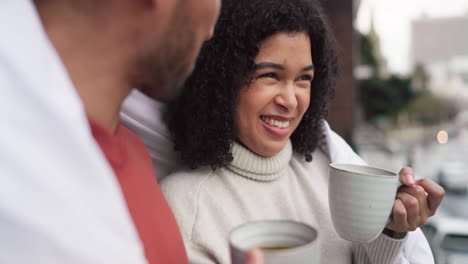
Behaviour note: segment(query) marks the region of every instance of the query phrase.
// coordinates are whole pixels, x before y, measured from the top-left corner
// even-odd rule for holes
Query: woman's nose
[[[298,101],[296,95],[296,90],[294,86],[294,84],[289,84],[285,86],[284,86],[280,93],[276,96],[275,101],[276,103],[284,108],[289,111],[293,110],[297,107],[298,103]]]

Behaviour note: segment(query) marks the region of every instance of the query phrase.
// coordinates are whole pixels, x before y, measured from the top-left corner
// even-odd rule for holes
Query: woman
[[[362,163],[361,159],[335,134],[329,128],[325,121],[328,104],[334,93],[337,70],[337,61],[333,40],[318,3],[311,0],[225,0],[213,38],[204,45],[193,74],[188,80],[180,96],[170,104],[168,115],[169,128],[174,137],[176,148],[187,168],[165,178],[162,182],[162,188],[178,220],[191,263],[230,263],[227,237],[232,228],[249,221],[264,219],[289,219],[307,223],[320,231],[321,263],[432,263],[431,253],[419,229],[409,235],[405,232],[414,230],[423,223],[436,208],[425,209],[424,187],[415,186],[399,193],[394,208],[394,220],[374,242],[367,244],[354,244],[340,238],[333,229],[328,209],[328,163],[333,162]],[[423,183],[431,194],[436,185]],[[407,204],[416,201],[421,208],[415,209]],[[401,215],[401,205],[407,215]]]

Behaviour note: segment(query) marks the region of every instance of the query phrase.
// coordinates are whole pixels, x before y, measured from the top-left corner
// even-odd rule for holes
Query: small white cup
[[[287,220],[267,220],[263,221],[255,221],[246,223],[235,228],[230,234],[229,239],[232,264],[244,264],[245,258],[248,251],[255,248],[261,249],[264,256],[265,264],[278,264],[282,263],[295,264],[310,264],[319,263],[320,259],[319,245],[317,240],[318,234],[315,229],[306,224]]]
[[[396,173],[385,170],[367,166],[330,163],[329,202],[332,220],[336,231],[343,238],[350,241],[365,243],[376,239],[389,222],[394,202],[399,184],[399,178]]]

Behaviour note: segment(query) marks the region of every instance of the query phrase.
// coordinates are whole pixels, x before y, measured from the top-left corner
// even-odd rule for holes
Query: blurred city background
[[[329,121],[334,129],[350,143],[357,152],[370,164],[397,172],[404,166],[410,166],[415,170],[416,176],[429,178],[441,184],[448,192],[439,211],[423,229],[431,245],[438,264],[468,264],[468,33],[468,0],[327,0],[323,0],[337,38],[341,62],[341,73],[336,96],[329,115]]]

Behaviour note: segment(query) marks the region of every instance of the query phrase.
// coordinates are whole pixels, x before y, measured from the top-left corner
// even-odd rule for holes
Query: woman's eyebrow
[[[313,64],[308,66],[307,66],[303,68],[303,71],[307,71],[312,70],[313,72],[315,68]]]
[[[255,65],[254,67],[256,71],[257,70],[267,68],[272,68],[280,70],[285,70],[284,66],[281,65],[276,63],[268,62],[264,62],[256,64]]]
[[[256,64],[255,65],[254,67],[256,71],[257,70],[267,68],[272,68],[280,70],[285,70],[284,66],[283,66],[280,64],[269,62],[264,62]],[[312,72],[315,68],[315,67],[312,63],[311,65],[304,67],[302,71],[308,71],[312,70]]]

